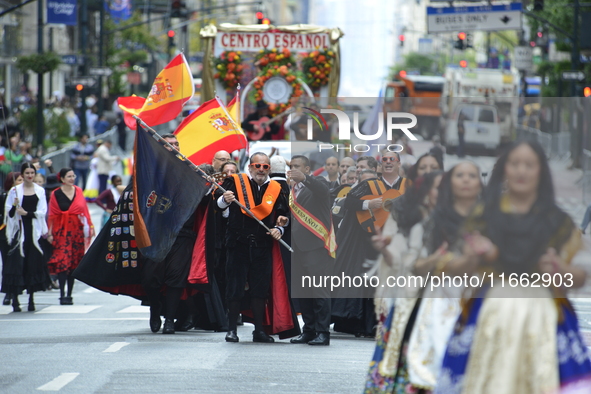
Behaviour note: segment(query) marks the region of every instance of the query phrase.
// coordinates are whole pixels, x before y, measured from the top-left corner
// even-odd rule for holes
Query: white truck
[[[442,112],[441,121],[441,127],[445,134],[445,144],[453,150],[458,145],[458,118],[461,113],[462,118],[470,122],[471,127],[481,132],[469,133],[464,134],[466,148],[475,147],[486,148],[494,151],[504,143],[510,142],[513,136],[518,114],[520,76],[517,70],[479,69],[447,67],[445,73],[445,82],[440,104]],[[475,119],[466,119],[465,116],[471,113],[475,115]],[[489,113],[494,113],[494,117],[490,119]]]

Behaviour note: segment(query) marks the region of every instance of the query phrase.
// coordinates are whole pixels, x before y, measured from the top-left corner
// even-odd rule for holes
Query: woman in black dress
[[[9,192],[5,202],[5,208],[6,238],[9,245],[2,282],[2,292],[12,295],[13,312],[21,312],[18,296],[25,288],[29,295],[28,311],[35,311],[33,292],[45,290],[50,282],[46,261],[43,257],[43,250],[38,242],[48,231],[46,222],[47,204],[44,189],[33,182],[36,174],[35,167],[30,163],[23,163],[21,170],[24,182],[12,188]]]

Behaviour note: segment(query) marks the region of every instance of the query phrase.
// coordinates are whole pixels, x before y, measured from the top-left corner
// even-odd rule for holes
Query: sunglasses
[[[383,157],[382,160],[382,162],[386,163],[387,162],[398,162],[399,160],[397,158],[393,157]]]
[[[268,170],[270,169],[270,165],[268,164],[263,164],[258,163],[254,164],[250,164],[250,166],[255,168],[258,169],[263,168],[263,170]]]

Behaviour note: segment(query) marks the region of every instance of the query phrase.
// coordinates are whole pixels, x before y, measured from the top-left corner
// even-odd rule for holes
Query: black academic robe
[[[371,240],[372,235],[363,229],[357,219],[356,212],[362,210],[363,202],[361,198],[372,194],[367,180],[359,183],[350,191],[345,200],[344,207],[346,211],[337,235],[336,271],[352,277],[356,275],[362,276],[368,269],[362,265],[368,260],[377,260],[378,252],[373,248]],[[337,298],[333,298],[332,307],[332,320],[335,324],[333,330],[364,336],[373,336],[376,323],[376,317],[374,312],[373,299],[369,294],[373,294],[373,288],[366,289],[359,289],[359,293],[352,293],[352,289],[342,289],[336,294]],[[395,189],[399,188],[403,178],[401,178],[393,185]],[[386,189],[391,188],[384,182]],[[356,298],[343,298],[356,296],[360,295]]]

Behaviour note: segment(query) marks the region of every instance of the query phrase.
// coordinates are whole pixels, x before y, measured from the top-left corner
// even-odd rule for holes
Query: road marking
[[[149,313],[150,311],[149,307],[147,306],[136,305],[134,306],[130,306],[116,312],[117,313]]]
[[[42,314],[85,314],[90,312],[96,309],[101,307],[101,305],[53,305],[36,312],[37,315]]]
[[[125,342],[116,342],[110,346],[105,350],[102,352],[107,352],[107,353],[111,352],[116,352],[120,350],[122,348],[130,344],[131,343]]]
[[[99,290],[95,288],[90,287],[86,289],[82,292],[85,293],[89,294],[99,292]]]
[[[44,391],[58,391],[65,386],[74,380],[80,373],[62,373],[61,375],[49,382],[37,388],[37,390]]]
[[[128,318],[59,318],[37,319],[0,319],[1,322],[30,322],[59,321],[118,321],[131,321],[136,320],[141,321],[145,321],[149,320],[149,317],[132,317]]]

